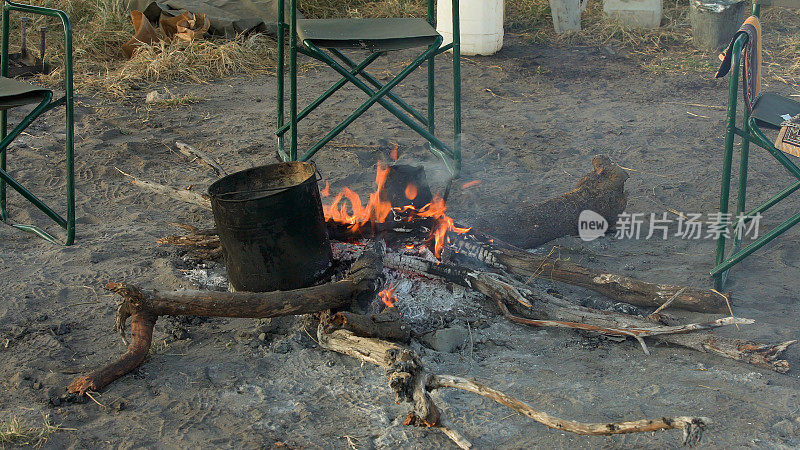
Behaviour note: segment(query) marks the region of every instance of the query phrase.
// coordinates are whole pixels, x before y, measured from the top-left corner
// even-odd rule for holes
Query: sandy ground
[[[231,171],[274,161],[275,77],[240,77],[199,85],[168,85],[173,94],[202,97],[202,102],[177,108],[147,108],[144,94],[163,85],[144,87],[133,101],[119,102],[81,95],[77,112],[78,245],[62,249],[9,228],[0,226],[0,419],[15,415],[34,423],[44,413],[71,430],[54,434],[45,446],[83,448],[110,447],[269,447],[279,440],[294,448],[452,448],[454,444],[437,432],[402,426],[406,406],[395,405],[381,370],[318,348],[304,329],[311,326],[299,317],[259,324],[251,320],[200,319],[158,321],[152,354],[141,368],[106,388],[96,403],[52,405],[74,376],[118,357],[125,347],[113,331],[114,299],[101,288],[107,281],[124,281],[158,289],[206,286],[220,267],[190,272],[179,250],[158,245],[155,240],[174,231],[173,220],[206,227],[213,222],[208,212],[141,191],[114,169],[178,187],[205,189],[214,176],[173,149],[179,139],[212,153]],[[464,180],[482,180],[481,186],[452,193],[450,214],[463,222],[497,216],[497,226],[514,227],[501,219],[520,199],[544,199],[567,190],[589,169],[592,155],[603,153],[630,170],[628,213],[660,214],[670,209],[708,214],[717,208],[724,111],[696,105],[723,106],[727,83],[707,74],[653,76],[616,49],[585,47],[551,48],[508,37],[505,48],[494,57],[472,57],[464,62]],[[655,346],[647,358],[635,342],[619,343],[565,331],[537,330],[508,323],[479,298],[458,295],[437,304],[434,315],[440,326],[467,327],[473,336],[454,354],[417,347],[432,370],[475,378],[502,389],[549,413],[571,419],[605,421],[676,415],[703,415],[714,419],[701,445],[709,447],[798,447],[800,346],[785,353],[794,369],[784,375],[684,349]],[[757,319],[757,324],[719,333],[770,342],[797,338],[800,229],[792,230],[734,269],[728,288],[735,293],[735,315]],[[435,395],[450,421],[480,448],[646,448],[679,446],[680,432],[608,437],[582,437],[551,430],[469,393],[447,392]],[[712,240],[618,240],[609,236],[587,244],[573,237],[558,241],[562,257],[650,280],[711,287]],[[441,164],[427,155],[420,139],[383,110],[375,107],[314,159],[335,190],[346,185],[369,192],[378,158],[385,158],[391,143],[398,142],[402,163],[424,163],[434,184],[442,179]],[[51,200],[63,185],[60,147],[64,138],[58,112],[35,124],[9,153],[11,173]],[[763,151],[755,150],[751,162],[751,202],[766,198],[792,181]],[[363,98],[352,89],[330,100],[330,107],[302,123],[305,146]],[[335,77],[318,66],[308,66],[301,80],[303,105]],[[437,92],[441,135],[451,139],[452,112],[445,88]],[[418,72],[398,89],[413,103],[424,105],[423,72]],[[41,219],[12,193],[11,214],[20,223]],[[396,53],[375,67],[381,76],[397,70],[410,54]],[[762,221],[762,227],[778,223],[798,203],[791,199]],[[559,284],[556,289],[576,302],[599,296]],[[449,86],[452,73],[445,58],[440,59],[439,83]],[[424,299],[411,293],[400,296],[407,308]],[[782,84],[768,88],[790,94]]]

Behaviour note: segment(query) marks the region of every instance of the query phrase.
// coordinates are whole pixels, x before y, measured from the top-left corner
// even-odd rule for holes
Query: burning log
[[[538,247],[552,240],[565,236],[578,234],[579,217],[582,211],[590,210],[602,215],[610,225],[616,223],[617,217],[625,209],[627,202],[624,185],[628,177],[626,172],[604,155],[599,155],[592,158],[593,170],[582,177],[573,190],[557,197],[538,204],[530,201],[523,201],[506,210],[501,217],[480,217],[470,222],[473,228],[484,231],[516,246],[524,248]]]
[[[626,314],[602,311],[580,306],[541,291],[534,292],[528,287],[517,288],[515,282],[501,275],[473,270],[452,264],[438,263],[407,255],[395,255],[383,258],[386,266],[439,277],[478,291],[495,301],[504,316],[514,322],[526,325],[576,329],[610,335],[629,337],[637,340],[648,355],[649,353],[643,338],[650,337],[658,341],[677,345],[694,350],[741,361],[781,373],[789,371],[789,364],[787,360],[778,359],[783,351],[796,341],[788,341],[777,344],[764,344],[710,335],[692,335],[688,333],[734,324],[751,324],[755,322],[750,319],[727,317],[709,322],[670,326],[655,323]],[[523,312],[529,317],[520,317],[511,313],[509,307],[524,306]]]
[[[321,321],[318,331],[318,340],[321,347],[357,358],[385,368],[392,388],[398,402],[404,401],[413,404],[413,409],[404,423],[440,429],[462,448],[470,448],[472,444],[457,432],[446,426],[439,410],[428,393],[439,388],[456,388],[477,394],[490,399],[553,429],[584,435],[607,435],[677,429],[683,429],[683,443],[690,445],[698,443],[706,426],[712,422],[706,417],[678,417],[603,423],[585,423],[557,418],[535,409],[529,405],[507,394],[477,382],[456,376],[433,374],[427,372],[418,355],[411,350],[393,343],[374,338],[354,336],[350,331],[333,328]]]
[[[466,234],[451,236],[452,247],[460,254],[473,258],[489,266],[517,276],[527,281],[536,278],[544,278],[590,289],[606,296],[612,299],[640,306],[659,307],[675,296],[670,306],[691,311],[713,313],[721,313],[730,312],[731,295],[721,293],[715,290],[694,288],[675,285],[652,283],[605,271],[601,271],[582,266],[571,262],[531,253],[479,232],[472,231]]]
[[[463,233],[448,233],[451,247],[460,255],[475,259],[489,266],[528,281],[535,278],[543,278],[590,289],[612,299],[640,306],[659,307],[670,301],[669,306],[696,312],[717,313],[730,312],[731,295],[713,290],[649,282],[606,271],[600,271],[546,255],[531,253],[474,230]],[[326,222],[331,239],[343,241],[358,241],[380,235],[390,243],[419,242],[427,238],[436,226],[436,220],[429,218],[401,220],[376,223],[368,222],[355,230],[344,224],[330,220]],[[159,243],[189,247],[196,256],[201,257],[205,255],[210,259],[216,259],[221,250],[214,230],[198,230],[184,236],[170,236],[160,239]]]
[[[149,352],[154,325],[160,315],[192,315],[221,317],[264,318],[312,313],[349,305],[362,295],[375,293],[381,284],[382,270],[380,258],[372,252],[364,252],[351,268],[347,278],[340,281],[317,286],[292,290],[257,293],[247,292],[225,292],[188,290],[171,292],[143,291],[137,287],[121,283],[108,283],[105,288],[123,297],[118,307],[115,327],[125,339],[126,320],[131,317],[131,334],[133,339],[126,353],[118,360],[87,375],[77,378],[68,387],[69,392],[82,395],[89,391],[101,389],[141,365]]]
[[[707,289],[686,288],[674,285],[651,283],[612,273],[590,269],[570,262],[551,259],[545,256],[535,255],[487,235],[457,225],[446,215],[444,202],[440,197],[418,210],[411,205],[396,209],[387,198],[383,188],[391,169],[379,165],[376,177],[377,188],[364,206],[358,195],[346,188],[324,207],[330,239],[344,241],[354,241],[379,235],[390,236],[394,240],[428,241],[438,256],[448,237],[457,251],[512,274],[527,279],[538,276],[545,276],[553,280],[588,288],[619,301],[641,306],[659,307],[678,293],[672,304],[673,307],[702,312],[729,312],[730,295]],[[514,229],[535,230],[529,237],[542,243],[567,234],[574,234],[578,228],[563,228],[564,222],[577,226],[579,213],[585,209],[592,209],[612,221],[625,205],[624,183],[628,175],[605,156],[598,156],[593,159],[594,170],[580,180],[575,190],[530,209],[525,219],[513,223],[522,223]],[[220,250],[212,250],[216,242],[211,238],[167,236],[159,242],[192,246],[194,242],[203,243],[209,250],[194,252],[200,255],[217,256]],[[178,197],[175,189],[162,186],[175,198],[184,197],[191,191],[181,191]],[[207,200],[194,198],[182,200],[206,206]],[[347,211],[345,201],[349,201],[352,214]],[[534,242],[525,241],[526,247]],[[511,236],[504,232],[503,237]]]

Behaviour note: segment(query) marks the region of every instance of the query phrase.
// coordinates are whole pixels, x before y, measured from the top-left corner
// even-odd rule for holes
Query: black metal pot
[[[317,281],[331,265],[332,255],[315,174],[315,166],[302,162],[289,162],[256,167],[229,175],[213,183],[209,188],[214,219],[223,249],[229,280],[234,290],[256,292],[294,289],[311,285]]]

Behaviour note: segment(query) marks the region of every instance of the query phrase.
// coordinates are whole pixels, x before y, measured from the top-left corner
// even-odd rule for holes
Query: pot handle
[[[313,167],[315,175],[316,175],[315,180],[317,182],[319,182],[323,180],[321,173],[316,165],[315,161],[311,160],[309,162]]]

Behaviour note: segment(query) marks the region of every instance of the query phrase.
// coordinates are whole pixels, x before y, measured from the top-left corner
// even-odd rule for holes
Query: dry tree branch
[[[602,423],[586,423],[561,419],[546,414],[507,394],[477,382],[454,376],[428,373],[415,352],[399,345],[378,339],[356,336],[347,330],[333,329],[323,320],[318,329],[318,341],[323,348],[345,354],[385,368],[397,400],[413,404],[412,411],[404,423],[441,429],[441,414],[427,393],[440,388],[457,388],[483,396],[506,406],[548,427],[583,435],[609,435],[675,429],[683,429],[683,444],[693,445],[700,441],[704,428],[712,422],[708,418],[682,416],[678,417]],[[469,448],[451,437],[452,430],[443,431],[462,448]]]
[[[127,319],[131,318],[131,334],[133,339],[126,352],[116,361],[87,375],[75,379],[68,387],[69,392],[82,395],[91,390],[97,391],[141,365],[148,354],[152,340],[153,327],[160,315],[193,315],[221,317],[263,318],[312,313],[349,305],[362,295],[375,292],[382,284],[382,269],[379,257],[371,252],[365,252],[354,262],[345,280],[294,290],[255,293],[251,292],[225,292],[188,290],[168,292],[142,291],[138,287],[120,283],[108,283],[105,288],[123,297],[119,303],[115,326],[124,338]]]

